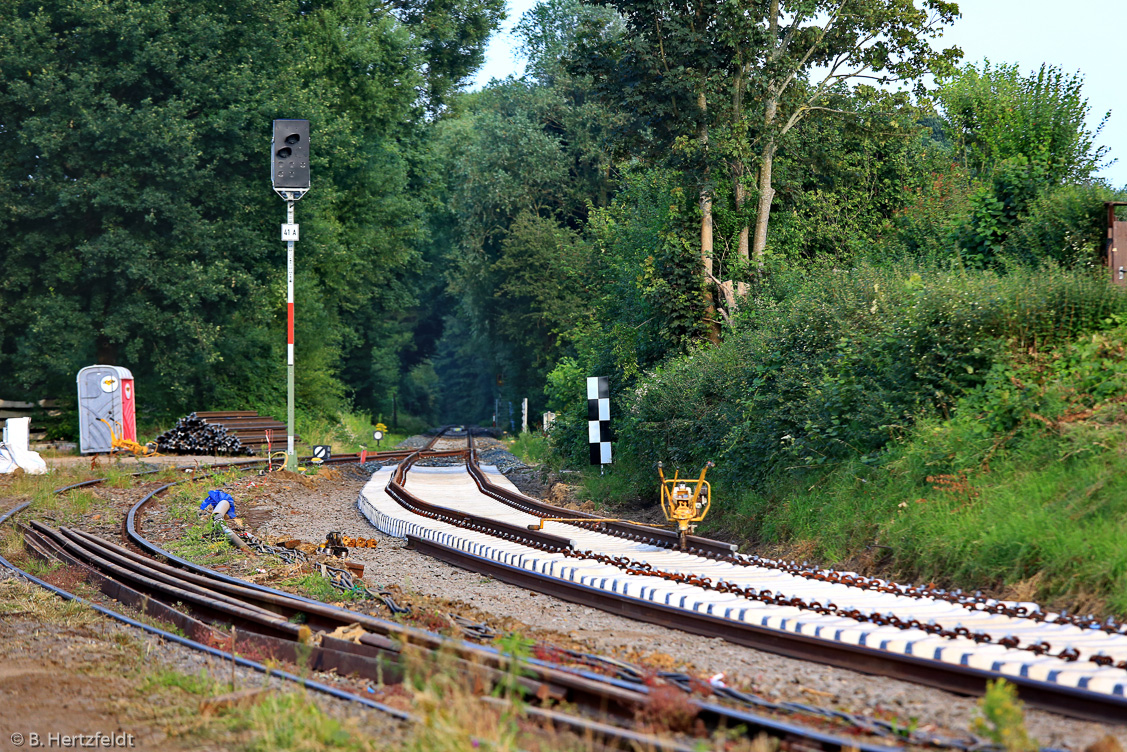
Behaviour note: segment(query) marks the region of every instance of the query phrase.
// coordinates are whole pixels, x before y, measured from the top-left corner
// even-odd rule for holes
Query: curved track
[[[495,468],[476,466],[471,438],[464,467],[412,468],[418,454],[375,474],[357,501],[363,514],[383,532],[406,539],[420,551],[518,585],[635,618],[776,652],[972,694],[981,694],[988,679],[1006,677],[1029,704],[1076,717],[1107,722],[1127,723],[1127,636],[1122,625],[1047,613],[1034,603],[1005,603],[973,595],[905,586],[853,575],[740,556],[720,542],[691,538],[689,552],[674,550],[675,535],[666,530],[611,523],[544,523],[542,532],[527,529],[544,517],[581,516],[522,495]]]
[[[33,555],[64,562],[112,597],[177,626],[191,638],[184,638],[143,624],[110,609],[91,603],[102,613],[184,645],[230,659],[232,655],[213,647],[225,637],[284,660],[298,661],[300,630],[289,620],[300,614],[312,629],[322,632],[320,645],[303,658],[312,667],[373,679],[394,678],[403,646],[452,653],[466,669],[482,675],[488,684],[500,681],[510,660],[498,651],[235,579],[173,556],[145,539],[137,527],[147,504],[177,483],[158,487],[130,509],[124,527],[129,542],[169,563],[143,555],[78,530],[50,527],[32,520],[24,526],[25,542]],[[521,679],[530,696],[567,701],[628,723],[648,701],[648,690],[638,682],[626,682],[533,659],[530,678]],[[690,700],[710,729],[742,727],[786,739],[802,739],[804,748],[836,750],[848,747],[878,752],[890,748],[861,744],[763,716],[696,700]],[[690,749],[674,741],[649,736],[582,716],[560,713],[545,707],[528,707],[525,714],[623,748],[641,747],[676,752]],[[274,670],[272,674],[410,721],[410,715],[339,688]],[[330,637],[328,630],[358,623],[368,632],[358,645]],[[421,451],[382,453],[372,459],[394,460],[409,456],[404,469],[423,452],[428,456],[451,456],[465,452],[431,452]],[[2,558],[0,564],[15,569],[21,576],[66,598],[82,600],[22,571]],[[497,530],[497,524],[456,516],[460,523]],[[264,672],[269,669],[257,662],[236,657],[235,662]],[[26,503],[0,517],[0,523],[26,508]],[[231,625],[232,632],[216,630],[214,624]],[[511,528],[506,534],[526,538],[523,534]],[[541,546],[560,541],[542,538]],[[96,484],[96,479],[67,488]],[[596,662],[594,656],[572,656]],[[353,458],[338,457],[339,463]]]

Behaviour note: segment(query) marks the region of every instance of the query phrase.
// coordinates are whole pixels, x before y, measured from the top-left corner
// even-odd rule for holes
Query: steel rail
[[[1028,619],[1052,624],[1071,625],[1086,629],[1099,629],[1109,634],[1127,634],[1127,625],[1110,618],[1102,622],[1095,618],[1064,614],[1052,614],[986,598],[980,593],[968,593],[929,586],[902,585],[877,578],[783,561],[737,554],[734,545],[690,535],[688,540],[697,542],[685,552],[741,566],[773,569],[806,579],[835,583],[866,590],[880,591],[913,598],[941,600],[976,611]],[[543,518],[555,515],[595,518],[593,514],[556,507],[492,483],[478,465],[471,438],[469,449],[471,459],[467,464],[467,470],[482,493],[519,511]],[[628,523],[602,523],[592,519],[591,523],[569,521],[565,523],[629,540],[670,548],[668,535],[674,535],[662,529]],[[1008,647],[1016,647],[1005,638],[998,640],[983,632],[966,635],[983,642],[996,642]],[[1039,654],[1049,651],[1047,646],[1033,645],[1025,647]],[[929,629],[928,625],[917,625],[926,631],[941,632],[939,628]]]
[[[416,721],[415,717],[408,713],[330,685],[293,674],[237,655],[144,623],[51,584],[29,573],[0,555],[0,565],[13,571],[17,576],[54,594],[62,599],[82,604],[105,616],[165,640],[252,670],[298,684],[308,689],[343,700],[354,702],[404,721]],[[0,516],[0,525],[30,505],[30,501],[14,507]]]
[[[88,573],[92,572],[103,591],[111,590],[126,597],[132,606],[154,603],[174,612],[173,602],[188,606],[210,622],[228,625],[230,610],[214,603],[233,603],[240,607],[233,611],[245,627],[238,630],[237,642],[262,647],[273,657],[298,662],[296,645],[300,640],[300,625],[286,622],[283,629],[277,629],[280,617],[255,605],[253,596],[244,601],[230,598],[220,589],[213,590],[195,585],[189,573],[173,570],[174,575],[161,577],[157,567],[148,568],[143,561],[133,561],[132,572],[106,566],[105,559],[114,557],[115,545],[87,534],[83,536],[89,543],[85,552],[78,551],[64,539],[74,539],[75,531],[55,530],[34,522],[31,533],[52,548],[47,553]],[[319,670],[335,669],[341,674],[351,674],[373,681],[402,678],[403,672],[398,664],[405,641],[394,641],[369,634],[364,635],[362,651],[352,648],[353,644],[322,633],[319,646],[309,646],[306,650],[312,651],[310,667]],[[498,684],[505,676],[505,668],[474,663],[462,657],[455,660],[460,672],[475,671],[486,674],[492,684]],[[531,696],[550,696],[566,700],[550,683],[538,677],[535,681],[520,676],[519,680]],[[323,627],[326,632],[333,628],[357,623],[356,614],[349,614],[349,618],[341,618]],[[293,603],[282,614],[291,616],[308,613],[302,604]],[[171,587],[153,587],[151,582],[159,578]],[[211,637],[222,639],[225,634],[211,630]],[[141,587],[142,591],[135,590],[122,582],[128,582]],[[89,555],[94,550],[102,557]],[[191,622],[196,620],[180,614]]]
[[[929,586],[903,585],[878,578],[789,562],[738,554],[734,545],[690,535],[698,544],[685,552],[741,566],[773,569],[806,579],[835,583],[866,590],[885,592],[912,598],[941,600],[976,611],[1028,619],[1051,624],[1076,626],[1085,629],[1098,629],[1109,634],[1127,634],[1127,623],[1121,623],[1111,618],[1101,621],[1091,616],[1085,617],[1063,613],[1053,614],[987,598],[979,592],[972,593]],[[593,518],[597,515],[559,508],[494,484],[481,470],[476,460],[476,449],[470,444],[471,461],[467,463],[467,469],[480,491],[491,498],[526,513],[542,517],[558,514]],[[572,522],[567,523],[630,540],[668,547],[660,538],[671,534],[661,529],[627,523],[597,523],[593,519],[591,523]],[[1009,647],[1005,638],[998,640],[987,634],[976,633],[967,635],[981,642],[994,642]],[[1047,646],[1032,645],[1025,648],[1040,654],[1048,651]],[[1106,660],[1098,665],[1110,665]],[[927,632],[927,625],[919,625]]]
[[[159,601],[119,583],[90,565],[95,562],[103,566],[107,564],[106,560],[89,554],[86,550],[86,557],[92,561],[88,563],[75,558],[65,549],[69,548],[73,550],[76,538],[91,544],[103,554],[115,554],[114,558],[121,563],[137,565],[144,558],[128,550],[80,531],[53,531],[39,523],[33,521],[33,528],[24,527],[26,533],[32,537],[31,548],[45,558],[55,557],[84,571],[103,586],[106,591],[131,602],[152,615],[166,618],[186,631],[207,633],[207,627],[196,620]],[[311,667],[317,669],[356,670],[372,661],[369,657],[353,653],[352,642],[337,640],[323,634],[321,643],[335,643],[337,647],[345,650],[334,650],[321,647],[312,647]],[[596,733],[617,739],[622,746],[644,742],[643,746],[659,750],[681,751],[688,748],[654,737],[638,734],[620,729],[615,733],[613,727],[579,718],[569,718],[566,726],[586,734]],[[333,607],[327,607],[329,612],[338,612],[347,618],[338,619],[340,623],[353,623],[357,621],[368,622],[367,626],[386,626],[398,631],[401,637],[430,637],[441,647],[453,641],[438,635],[402,627],[396,624],[371,619],[362,614],[347,611]],[[561,679],[574,687],[586,685],[587,692],[601,704],[605,705],[608,699],[614,692],[598,682],[593,682],[585,677],[551,668],[541,666],[539,672],[551,674],[550,678]],[[297,601],[303,612],[308,611],[308,606],[321,603],[257,586],[253,589],[264,591],[260,596],[268,593],[287,597],[293,601]],[[261,643],[265,640],[274,640],[273,647],[277,648],[277,639],[256,633],[239,632],[245,645],[246,641]],[[375,674],[370,668],[365,674],[371,678],[382,677],[386,675],[385,667],[377,662]],[[624,694],[634,703],[626,702],[623,707],[631,707],[638,703],[637,697],[644,697],[644,693],[628,692]],[[114,612],[98,607],[101,611],[137,626],[146,626]],[[11,510],[0,519],[0,523],[28,506],[30,501]],[[374,646],[384,650],[398,650],[392,643],[382,643],[377,641]],[[152,568],[165,573],[171,571],[181,575],[190,574],[162,566]],[[165,592],[183,596],[184,592],[175,588],[163,587]],[[205,645],[189,640],[192,644],[213,653],[218,653]],[[489,670],[497,680],[504,671],[494,668]],[[148,495],[147,499],[175,484],[168,484]],[[367,705],[382,710],[386,706],[366,700]],[[373,635],[365,635],[364,644],[371,647]],[[140,581],[147,585],[153,585],[153,580],[140,576]],[[496,657],[501,656],[495,651],[484,650],[487,656]],[[296,650],[291,650],[290,656],[281,656],[296,661]],[[312,688],[318,689],[317,682],[303,682]],[[266,669],[253,661],[242,661],[247,664]],[[539,686],[526,687],[535,695]],[[18,572],[23,572],[4,560],[5,566],[10,566]],[[338,691],[329,687],[330,694],[339,695]],[[153,628],[149,630],[162,634],[168,634],[160,630]],[[285,672],[274,671],[280,676],[289,677]],[[410,719],[409,715],[401,713],[397,717]],[[97,480],[83,483],[78,485],[87,485],[100,481]],[[324,665],[326,656],[330,658],[329,665]],[[189,603],[198,601],[188,595]],[[528,679],[520,678],[521,683],[528,684]],[[260,616],[272,617],[273,615],[266,612]],[[476,647],[463,642],[462,647]],[[346,660],[340,660],[339,655],[346,655]],[[347,699],[361,699],[349,695]],[[277,656],[276,648],[271,654]],[[558,696],[558,691],[549,694]],[[208,578],[198,578],[209,582]],[[118,574],[123,570],[116,568]],[[47,547],[54,548],[50,552]],[[275,603],[275,599],[267,599]],[[552,685],[542,684],[547,687]]]
[[[508,506],[539,517],[598,518],[599,515],[554,506],[491,483],[476,461],[476,449],[471,435],[469,439],[467,470],[482,493]],[[676,550],[680,550],[680,537],[677,532],[626,522],[610,522],[604,521],[580,522],[570,520],[563,523],[593,530],[625,539]],[[686,553],[713,558],[728,557],[738,549],[736,545],[689,534],[686,538]]]
[[[416,722],[420,720],[413,715],[378,702],[329,685],[284,671],[237,655],[138,621],[55,586],[28,573],[0,555],[0,565],[9,569],[23,579],[47,590],[64,599],[83,604],[104,615],[170,642],[267,675],[298,684],[308,689],[375,710],[403,721]],[[523,715],[536,720],[547,720],[569,729],[585,738],[602,738],[615,741],[624,749],[644,748],[662,752],[690,752],[694,749],[673,741],[639,733],[595,721],[540,708],[523,706],[520,710]],[[311,659],[309,666],[315,670],[330,670],[338,667]],[[863,745],[850,745],[861,752],[886,752],[889,747],[867,747]],[[497,698],[482,697],[483,704],[512,706]],[[334,651],[313,647],[314,657],[326,655]]]
[[[153,593],[160,593],[173,600],[193,605],[195,608],[248,624],[256,624],[280,635],[296,638],[300,626],[289,622],[278,614],[261,607],[206,588],[182,578],[171,576],[152,567],[144,567],[92,541],[85,540],[65,528],[56,531],[33,520],[30,526],[40,535],[51,539],[55,545],[91,567],[99,569],[120,582],[125,582]]]
[[[421,457],[418,452],[403,460],[398,466],[387,486],[388,495],[410,512],[468,529],[483,532],[499,538],[546,551],[559,551],[573,547],[575,541],[540,531],[532,531],[519,526],[473,515],[456,510],[429,504],[407,490],[404,486],[409,468]],[[449,452],[431,453],[427,456],[451,456],[466,457],[465,450],[457,450]]]
[[[645,687],[631,687],[558,668],[539,661],[529,661],[527,669],[531,674],[520,679],[531,697],[547,696],[601,710],[627,720],[633,719],[637,710],[648,702]],[[363,627],[397,639],[397,644],[386,643],[378,646],[382,650],[398,654],[398,645],[409,643],[436,653],[450,649],[458,659],[462,672],[477,671],[494,683],[499,682],[507,667],[507,658],[491,650],[430,633],[417,631],[365,615],[324,605],[321,613],[329,615],[340,613],[339,624],[358,623]],[[757,731],[793,736],[800,727],[717,705],[690,700],[697,708],[698,714],[712,728],[730,727],[752,724]],[[854,747],[871,752],[886,752],[894,747],[860,744],[835,738],[831,735],[804,730],[804,738],[823,749],[836,750]],[[369,655],[371,646],[370,635],[365,635],[359,646],[347,642],[333,643],[335,650]],[[364,665],[349,665],[345,662],[336,664],[341,669],[374,679],[373,669]],[[631,732],[625,732],[622,741],[635,742],[640,736]],[[581,719],[573,719],[567,725],[594,723]],[[605,734],[607,726],[596,724],[595,730]],[[309,614],[306,604],[298,603],[295,607]],[[665,749],[668,745],[655,743],[655,749]],[[121,548],[103,541],[107,549]],[[85,539],[98,540],[88,534],[81,534]],[[322,646],[327,638],[322,635]]]
[[[165,488],[154,489],[151,494],[134,505],[127,516],[126,527],[130,542],[157,556],[162,556],[178,566],[213,580],[247,587],[260,592],[274,593],[301,601],[306,606],[343,614],[352,621],[359,621],[365,628],[401,630],[406,634],[406,640],[416,644],[424,644],[430,639],[435,638],[449,642],[447,638],[331,606],[309,599],[233,578],[200,566],[169,553],[144,538],[136,528],[137,512]],[[726,725],[730,727],[741,724],[772,735],[787,738],[802,737],[826,750],[838,750],[856,748],[869,752],[888,752],[889,746],[857,744],[854,740],[843,740],[768,717],[690,700],[699,706],[702,716],[711,719],[714,726]],[[550,678],[551,683],[569,685],[574,689],[589,690],[585,687],[576,687],[576,678],[589,680],[604,686],[608,684],[605,680],[595,679],[585,672],[577,672],[542,661],[528,660],[529,664],[541,670],[555,670],[563,675]],[[446,432],[441,430],[422,449],[410,452],[416,457],[405,459],[395,471],[405,477],[408,468]],[[489,648],[460,642],[464,648],[501,654]],[[451,452],[441,452],[442,457],[464,454],[464,449]],[[629,691],[647,694],[644,686]],[[517,528],[526,539],[528,531]]]
[[[401,465],[402,475],[405,479],[406,472],[410,467],[414,460],[413,459],[410,463],[406,463],[406,467]],[[1055,704],[1047,705],[1048,709],[1056,710],[1059,712],[1061,709],[1059,704],[1053,703]],[[903,678],[907,678],[910,680],[919,682],[918,675],[914,675],[907,677],[901,677]],[[1105,718],[1098,716],[1093,717],[1093,716],[1085,716],[1090,717],[1097,720],[1106,720]],[[1081,693],[1087,696],[1084,699],[1085,702],[1091,699],[1089,693]],[[681,626],[680,622],[679,620],[678,624],[670,625],[676,628]],[[395,453],[400,456],[404,456],[403,451]],[[337,460],[339,461],[344,459],[335,457],[334,457],[333,460]],[[1121,720],[1122,716],[1114,718],[1116,720]],[[376,453],[373,453],[373,459],[376,459]],[[86,482],[78,485],[85,485],[91,482]],[[802,655],[798,657],[810,657],[807,655]],[[1067,690],[1070,688],[1058,688],[1061,689]],[[411,452],[411,454],[419,454],[416,452]],[[1040,704],[1035,702],[1031,702],[1031,704]],[[435,443],[433,439],[430,443],[431,444]],[[866,669],[862,668],[861,671],[866,671]],[[1096,695],[1097,699],[1102,696]],[[678,612],[679,614],[683,614],[685,612]],[[718,555],[714,558],[720,558]],[[1059,692],[1055,692],[1054,694],[1059,694]],[[247,464],[245,463],[236,463],[239,464]],[[966,691],[964,690],[955,690],[958,691]],[[415,459],[419,459],[416,455]],[[449,453],[443,453],[446,454],[449,456]],[[987,672],[980,672],[983,673],[989,673]],[[435,437],[436,440],[439,437]],[[158,489],[158,493],[161,489]],[[503,564],[498,566],[504,566]],[[780,651],[774,651],[777,652],[782,652]],[[410,456],[409,454],[405,456]],[[92,482],[97,482],[96,480]],[[573,584],[572,582],[568,584]],[[471,463],[466,463],[469,464]],[[523,497],[526,498],[528,497]],[[714,557],[709,557],[712,558]],[[503,578],[498,578],[501,579]],[[1123,711],[1118,711],[1121,712]]]
[[[79,536],[91,544],[89,548],[105,556],[122,549],[87,533],[65,530],[56,531],[34,521],[28,532],[41,543],[55,546],[48,554],[94,575],[103,591],[155,615],[163,616],[195,636],[223,637],[150,594],[154,589],[196,609],[213,610],[205,598],[206,590],[182,583],[185,590],[195,590],[187,595],[176,587],[152,588],[152,579],[126,574],[125,578],[145,587],[145,593],[120,585],[121,569],[106,566],[106,559],[75,550],[69,543]],[[578,703],[629,720],[647,703],[646,694],[635,688],[626,689],[548,667],[532,666],[532,676],[517,678],[529,696]],[[377,644],[377,650],[394,653],[395,662],[387,663],[371,653],[372,643],[366,639],[358,646],[322,634],[321,645],[308,648],[310,668],[335,671],[373,680],[403,675],[398,665],[399,649],[393,643]],[[615,740],[624,748],[645,739],[649,748],[674,751],[689,750],[682,745],[592,721],[538,709],[529,709],[528,714],[534,717],[549,717],[575,731],[594,732]],[[292,638],[299,628],[291,624],[291,640],[273,638],[253,631],[237,630],[237,643],[254,645],[269,652],[271,657],[297,661],[297,651]],[[504,661],[492,666],[476,661],[461,659],[456,662],[460,673],[482,675],[492,685],[500,683],[506,675]],[[727,708],[701,705],[701,714],[715,727],[737,725]],[[275,623],[274,614],[252,614],[253,619],[271,626]],[[432,649],[437,653],[450,641],[439,638]],[[497,656],[486,653],[476,657],[488,660]],[[748,717],[741,715],[738,722],[747,723]],[[81,562],[74,558],[75,553],[88,561]],[[222,598],[221,593],[212,593],[212,598]],[[868,748],[874,750],[890,749],[880,746]],[[840,749],[838,744],[823,748]]]
[[[47,563],[53,559],[74,567],[107,596],[157,618],[173,624],[198,641],[214,645],[227,641],[244,646],[252,646],[255,651],[264,653],[269,657],[307,666],[311,670],[361,674],[374,679],[401,677],[402,673],[397,667],[382,660],[378,655],[371,657],[340,649],[337,641],[327,636],[323,637],[320,645],[305,646],[299,651],[296,640],[272,636],[256,629],[248,630],[231,624],[228,632],[226,620],[221,620],[222,629],[217,630],[208,624],[178,610],[175,605],[163,602],[149,592],[138,591],[93,566],[75,558],[49,537],[40,536],[37,531],[25,527],[25,541],[36,555]]]
[[[923,660],[912,656],[900,656],[871,648],[821,640],[791,633],[780,640],[770,636],[781,634],[755,625],[730,621],[619,595],[511,567],[514,576],[528,583],[546,582],[543,592],[558,591],[571,593],[569,600],[589,605],[596,594],[606,594],[611,602],[623,604],[633,613],[613,612],[674,628],[681,622],[671,614],[687,614],[687,623],[697,625],[703,616],[716,623],[704,631],[699,627],[685,630],[718,637],[766,650],[840,666],[865,673],[889,676],[966,694],[979,695],[985,691],[985,681],[998,677],[996,673],[968,667]],[[1127,723],[1127,698],[1042,682],[1023,677],[1006,675],[1006,679],[1017,686],[1020,696],[1032,705],[1083,719]],[[479,489],[489,497],[530,514],[537,515],[534,505],[525,505],[524,500],[539,503],[491,483],[477,464],[472,445],[468,453],[467,469]],[[508,566],[434,542],[408,535],[413,540],[436,551],[445,548],[444,560],[460,559],[467,568],[479,571],[485,566]],[[584,552],[564,551],[565,555],[588,559]],[[721,559],[731,555],[704,554],[698,551],[698,555]],[[767,633],[750,641],[746,634]],[[797,645],[810,644],[803,648],[786,648],[791,643]],[[558,509],[541,503],[541,508]],[[515,497],[521,504],[510,503]]]
[[[941,663],[866,647],[773,630],[753,624],[735,623],[717,616],[638,599],[558,578],[544,576],[412,535],[407,535],[409,547],[459,567],[490,576],[510,584],[633,619],[709,637],[717,637],[733,643],[795,658],[841,667],[867,674],[885,676],[967,695],[982,695],[988,681],[998,678],[999,674],[971,667]],[[1089,720],[1123,724],[1127,718],[1127,699],[1008,675],[1004,679],[1016,685],[1020,697],[1031,706]]]

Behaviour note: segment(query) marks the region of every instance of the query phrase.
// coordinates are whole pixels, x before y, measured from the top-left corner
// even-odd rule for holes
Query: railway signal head
[[[272,162],[272,184],[275,190],[294,189],[303,192],[310,188],[309,145],[309,120],[280,119],[273,121]]]

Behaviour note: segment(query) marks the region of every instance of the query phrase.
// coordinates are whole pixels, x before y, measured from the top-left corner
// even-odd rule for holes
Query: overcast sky
[[[1091,105],[1090,124],[1093,129],[1105,113],[1111,109],[1112,114],[1097,143],[1111,147],[1110,156],[1120,161],[1099,173],[1116,187],[1127,187],[1127,43],[1127,24],[1123,15],[1124,0],[1073,0],[1067,3],[1047,0],[958,0],[962,15],[948,30],[940,42],[943,46],[958,45],[964,52],[964,60],[978,62],[987,58],[996,63],[1017,63],[1025,74],[1034,71],[1044,62],[1059,66],[1067,73],[1080,72],[1085,78],[1084,93]],[[502,30],[495,35],[488,46],[485,65],[476,79],[475,89],[490,80],[523,73],[523,63],[515,54],[510,30],[523,12],[535,5],[535,0],[507,0],[509,17]]]

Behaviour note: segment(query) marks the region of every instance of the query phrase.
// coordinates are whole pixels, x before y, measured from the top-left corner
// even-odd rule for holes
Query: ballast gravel
[[[914,684],[793,659],[632,620],[529,591],[444,563],[407,548],[405,542],[379,533],[358,511],[356,500],[370,473],[342,471],[338,479],[320,481],[313,490],[295,484],[290,493],[274,493],[270,511],[258,518],[259,535],[282,535],[320,542],[329,530],[340,530],[346,535],[379,538],[377,549],[353,549],[350,558],[366,566],[365,579],[371,584],[399,587],[407,600],[441,599],[462,606],[480,618],[497,620],[493,626],[518,624],[527,636],[548,641],[563,641],[573,647],[666,668],[677,666],[705,678],[722,673],[727,684],[747,688],[768,699],[800,703],[887,719],[952,736],[965,736],[979,714],[977,700]],[[1110,734],[1127,750],[1127,727],[1080,721],[1026,708],[1026,727],[1042,746],[1081,751]],[[481,461],[517,469],[525,467],[515,456],[506,463],[490,439],[477,439]],[[412,437],[416,447],[426,443],[426,437]]]

